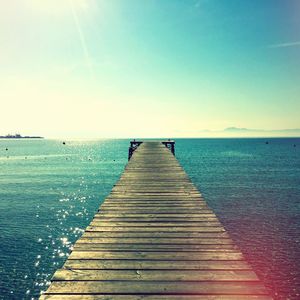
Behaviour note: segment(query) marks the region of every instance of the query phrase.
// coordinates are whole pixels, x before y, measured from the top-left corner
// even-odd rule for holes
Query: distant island
[[[257,129],[241,127],[235,127],[231,126],[221,130],[200,130],[196,133],[198,137],[229,138],[257,138],[262,137],[260,138],[271,137],[291,137],[300,138],[300,128],[282,129]]]
[[[13,134],[15,135],[7,134],[9,135],[1,136],[0,135],[0,139],[31,139],[35,138],[37,139],[41,139],[44,137],[38,136],[23,136],[19,134]]]
[[[275,129],[275,130],[255,129],[244,128],[236,127],[229,127],[224,129],[224,132],[265,132],[282,133],[300,133],[300,129],[299,128],[287,129]]]

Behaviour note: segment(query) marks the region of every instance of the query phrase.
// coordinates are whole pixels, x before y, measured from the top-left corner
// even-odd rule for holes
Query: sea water
[[[0,140],[0,299],[36,299],[41,291],[46,290],[50,279],[55,270],[61,266],[69,254],[72,246],[92,219],[94,214],[121,174],[127,161],[128,140],[66,141],[37,139],[33,140]],[[299,251],[300,241],[300,139],[268,139],[176,139],[176,156],[194,183],[202,193],[209,205],[215,212],[231,236],[275,299],[300,299],[300,255]]]

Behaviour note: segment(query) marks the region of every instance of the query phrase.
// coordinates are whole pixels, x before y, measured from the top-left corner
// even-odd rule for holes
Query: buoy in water
[[[269,142],[267,141],[264,143],[269,144]]]
[[[63,146],[64,145],[67,143],[63,142]]]

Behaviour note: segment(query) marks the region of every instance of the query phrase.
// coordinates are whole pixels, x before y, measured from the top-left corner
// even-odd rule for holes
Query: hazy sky
[[[300,0],[76,0],[0,0],[0,134],[19,132],[23,134],[38,134],[50,137],[156,137],[200,136],[203,129],[220,130],[230,126],[267,129],[300,128]]]

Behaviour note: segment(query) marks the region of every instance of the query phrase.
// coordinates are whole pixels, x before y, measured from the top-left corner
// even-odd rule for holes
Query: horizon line
[[[244,136],[246,135],[240,136],[236,135],[236,136],[232,135],[234,136],[179,136],[173,137],[175,136],[167,137],[113,137],[86,137],[88,138],[80,137],[46,137],[42,137],[41,140],[87,140],[85,141],[92,140],[134,140],[132,139],[139,140],[143,140],[143,139],[147,140],[154,139],[162,140],[187,139],[252,139],[256,138],[260,139],[267,138],[300,138],[300,135],[296,135],[284,136],[283,135],[273,136],[268,135],[264,136]],[[33,139],[28,138],[24,139],[1,138],[0,140],[38,140],[40,139],[31,138]]]

